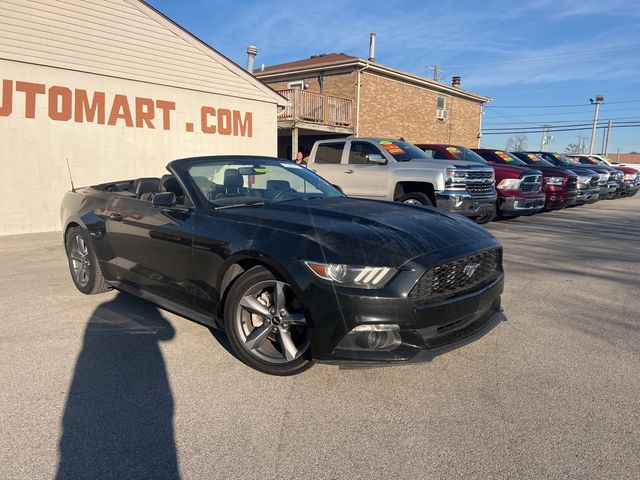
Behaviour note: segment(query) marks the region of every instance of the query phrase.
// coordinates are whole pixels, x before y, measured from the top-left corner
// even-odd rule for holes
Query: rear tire
[[[77,289],[81,292],[88,295],[93,294],[103,293],[111,289],[103,277],[95,251],[93,247],[89,233],[83,228],[78,226],[68,229],[65,240],[65,244],[70,271],[72,279]]]
[[[251,367],[266,374],[282,376],[298,374],[312,366],[307,326],[305,317],[291,287],[261,265],[244,272],[234,283],[230,290],[224,305],[224,327],[232,347],[238,358]]]
[[[430,198],[425,194],[421,192],[410,192],[398,198],[398,202],[407,204],[411,205],[422,206],[426,206],[433,207],[434,205]]]

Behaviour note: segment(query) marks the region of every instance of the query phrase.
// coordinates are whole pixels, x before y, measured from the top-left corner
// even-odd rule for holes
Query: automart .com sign
[[[121,125],[128,127],[170,130],[177,128],[184,128],[186,132],[199,132],[211,134],[252,137],[252,112],[246,112],[209,106],[201,106],[197,121],[187,122],[183,125],[175,125],[172,121],[172,112],[176,110],[176,103],[172,101],[140,97],[131,98],[125,95],[117,94],[108,98],[105,92],[89,92],[83,89],[74,89],[56,85],[48,87],[44,84],[9,80],[2,80],[2,102],[0,106],[0,116],[10,116],[18,102],[23,102],[25,118],[36,119],[36,103],[43,101],[47,103],[48,117],[54,121],[89,123],[114,126]]]

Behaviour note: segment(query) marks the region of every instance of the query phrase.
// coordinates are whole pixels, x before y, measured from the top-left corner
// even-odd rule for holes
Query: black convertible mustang
[[[309,367],[313,360],[376,362],[424,360],[482,335],[499,321],[500,297],[503,287],[502,252],[500,243],[483,228],[462,217],[433,209],[388,202],[352,199],[310,171],[289,161],[263,157],[230,156],[189,158],[171,162],[165,176],[113,182],[67,192],[61,208],[65,247],[74,284],[84,294],[100,293],[113,288],[143,297],[166,309],[211,327],[224,329],[237,356],[248,365],[267,374],[293,375]]]

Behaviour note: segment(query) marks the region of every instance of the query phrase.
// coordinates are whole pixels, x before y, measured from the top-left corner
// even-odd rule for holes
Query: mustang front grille
[[[501,249],[494,249],[438,266],[424,274],[409,293],[408,297],[418,303],[432,303],[449,299],[478,290],[494,282],[501,275]]]

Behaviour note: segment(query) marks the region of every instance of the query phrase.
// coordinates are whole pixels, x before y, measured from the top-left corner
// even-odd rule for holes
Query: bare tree
[[[508,151],[522,151],[527,149],[528,143],[528,138],[526,134],[517,134],[512,136],[507,139],[506,148],[504,148]]]

